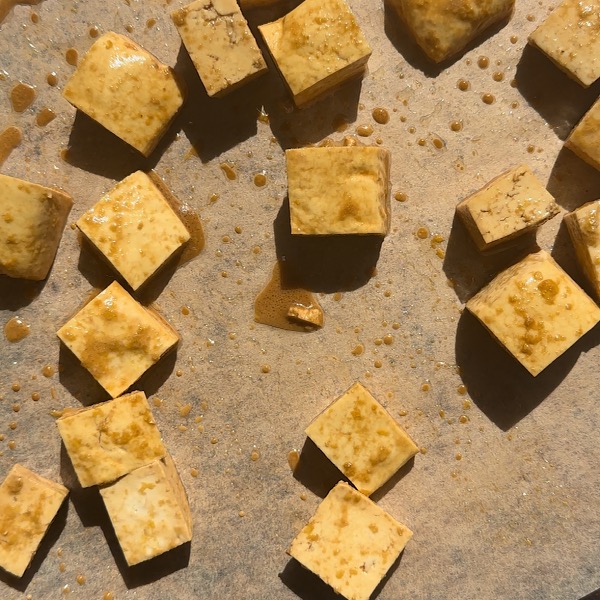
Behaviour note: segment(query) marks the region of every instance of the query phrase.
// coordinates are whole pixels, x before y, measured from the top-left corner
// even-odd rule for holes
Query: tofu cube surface
[[[291,92],[295,105],[300,107],[333,90],[346,81],[363,73],[371,53],[371,49],[345,0],[306,0],[285,16],[275,21],[259,26],[260,31],[277,67]]]
[[[367,600],[403,550],[413,534],[406,526],[400,523],[368,498],[345,483],[339,482],[321,503],[314,515],[293,541],[288,551],[290,555],[348,600]]]
[[[600,99],[598,99],[571,132],[565,143],[566,148],[567,147],[582,159],[600,171]]]
[[[126,475],[114,483],[101,488],[100,492],[120,545],[128,565],[132,566],[160,555],[187,542],[192,540],[192,522],[186,493],[171,457],[168,455],[162,460],[155,461]]]
[[[514,6],[514,0],[465,0],[458,2],[451,0],[391,0],[391,4],[396,10],[419,45],[430,59],[437,63],[441,62],[455,55],[464,49],[468,43],[489,27],[510,15]]]
[[[69,348],[104,389],[114,398],[123,393],[149,368],[178,343],[179,337],[173,328],[156,314],[141,305],[128,294],[118,282],[113,282],[56,332],[62,342]]]
[[[135,291],[142,285],[185,243],[190,239],[190,234],[167,200],[147,174],[137,171],[120,182],[78,220],[77,225],[82,232],[113,266]]]
[[[390,479],[419,449],[410,437],[361,383],[356,383],[336,400],[307,427],[306,434],[348,479],[365,495],[370,495]]]
[[[72,197],[63,192],[16,178],[0,174],[0,275],[35,280],[43,280],[47,276],[55,257],[66,222],[73,203]]]
[[[29,565],[42,540],[68,493],[65,487],[36,474],[19,464],[14,464],[0,487],[0,566],[6,571],[18,577],[22,576]]]
[[[527,257],[498,275],[495,279],[466,303],[467,309],[476,316],[504,347],[533,375],[537,375],[600,321],[600,309],[562,269],[547,252],[541,251]]]
[[[521,165],[506,172],[494,179],[483,188],[457,205],[457,212],[463,221],[479,250],[484,251],[534,229],[557,214],[559,209],[552,196],[526,165]]]
[[[70,412],[56,421],[58,429],[80,483],[84,487],[111,482],[135,469],[150,463],[165,456],[166,451],[144,392],[134,392],[112,400]]]
[[[350,146],[346,147],[319,147],[286,150],[286,154],[291,227],[292,234],[304,235],[357,234],[371,234],[386,235],[389,229],[390,217],[389,177],[390,169],[390,155],[387,150],[374,147]]]
[[[125,36],[109,31],[99,38],[87,52],[63,90],[63,96],[73,105],[147,157],[155,147],[183,103],[184,97],[171,69],[147,51]]]
[[[560,68],[584,87],[588,87],[600,77],[600,0],[566,0],[555,9],[546,19],[529,37],[529,42],[540,49]]]
[[[172,13],[172,19],[191,58],[203,84],[209,96],[218,96],[231,91],[265,72],[268,68],[236,0],[198,0]]]
[[[577,254],[578,259],[584,273],[594,289],[597,297],[600,298],[600,199],[588,203],[565,215],[564,219]]]

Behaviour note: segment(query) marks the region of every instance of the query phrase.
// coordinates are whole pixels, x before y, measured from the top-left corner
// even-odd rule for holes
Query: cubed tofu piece
[[[301,107],[321,96],[332,91],[345,82],[364,73],[367,62],[371,54],[371,49],[350,9],[344,0],[306,0],[285,16],[275,21],[259,26],[260,31],[277,67],[284,79],[292,95],[296,106]]]
[[[72,198],[64,192],[0,174],[0,275],[35,280],[43,280],[47,276],[55,257],[66,222],[73,203]]]
[[[192,537],[192,520],[186,494],[173,460],[168,454],[165,458],[139,468],[126,475],[114,483],[101,488],[100,492],[128,566],[134,565],[150,559],[190,541]]]
[[[126,292],[118,282],[113,282],[66,323],[57,333],[62,342],[69,348],[104,389],[114,398],[123,393],[149,368],[178,343],[179,337],[173,328],[159,316],[141,305]]]
[[[336,400],[305,429],[306,434],[333,463],[364,495],[370,495],[388,481],[419,449],[410,437],[361,383],[356,383]]]
[[[292,234],[305,235],[355,234],[371,234],[386,235],[389,229],[391,208],[389,190],[390,154],[386,149],[373,147],[350,146],[346,147],[320,147],[286,150],[289,203]]]
[[[69,102],[147,157],[155,147],[183,103],[184,96],[171,68],[161,62],[150,53],[125,36],[109,31],[99,38],[91,47],[80,62],[76,70],[65,86],[62,94]]]
[[[0,566],[6,571],[18,577],[22,576],[30,563],[50,525],[54,519],[68,493],[65,487],[36,474],[19,464],[14,464],[0,487]]]
[[[600,321],[600,309],[562,269],[547,252],[541,251],[527,257],[498,275],[495,279],[466,303],[467,309],[475,315],[504,347],[533,375],[537,375]]]
[[[135,291],[142,285],[184,244],[190,239],[190,234],[167,200],[147,174],[137,171],[120,182],[104,196],[78,220],[77,226],[93,245],[97,248]]]
[[[291,556],[333,588],[335,592],[350,600],[368,600],[413,535],[412,531],[399,522],[369,499],[345,483],[340,481],[321,503],[314,515],[293,541],[288,552]]]
[[[566,0],[551,13],[547,18],[529,37],[529,42],[540,49],[560,68],[584,87],[588,87],[600,77],[600,0]]]
[[[171,14],[172,18],[205,88],[209,96],[220,96],[235,89],[267,71],[267,67],[260,50],[236,1],[237,0],[198,0]]]
[[[457,205],[457,213],[463,221],[479,250],[484,251],[534,229],[557,214],[559,209],[552,196],[525,164],[506,172],[489,182],[486,186]]]
[[[594,200],[565,215],[564,219],[577,254],[578,259],[585,275],[595,290],[596,296],[600,299],[600,200]]]
[[[137,391],[119,398],[77,410],[70,410],[56,422],[60,434],[82,488],[111,482],[139,467],[146,465],[165,456],[166,450],[144,393]]]
[[[430,59],[437,63],[441,62],[455,55],[465,48],[468,43],[489,27],[510,15],[514,6],[514,0],[463,0],[459,2],[452,0],[391,0],[391,4],[396,10],[419,45]]]
[[[571,132],[565,143],[566,148],[567,147],[582,159],[600,171],[600,99],[598,99]]]

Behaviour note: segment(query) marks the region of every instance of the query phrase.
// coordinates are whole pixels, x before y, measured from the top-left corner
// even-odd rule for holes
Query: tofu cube
[[[334,464],[363,494],[369,496],[389,480],[419,449],[410,437],[361,383],[356,383],[336,400],[305,429],[307,435]]]
[[[65,487],[36,474],[19,464],[14,464],[0,487],[0,567],[17,577],[21,577],[29,565],[42,540],[68,493]]]
[[[341,481],[331,491],[318,507],[314,515],[293,541],[288,552],[291,556],[333,588],[335,592],[350,600],[368,600],[375,589],[403,550],[414,533],[366,497]]]
[[[150,53],[125,36],[109,31],[94,43],[80,62],[76,70],[65,86],[63,96],[73,105],[147,157],[155,147],[183,103],[184,97],[171,68],[161,62]]]
[[[392,5],[426,55],[435,62],[439,63],[459,53],[475,38],[490,26],[508,17],[512,12],[515,0],[489,0],[485,2],[478,0],[463,0],[459,2],[452,0],[437,0],[430,2],[419,0],[390,0]]]
[[[72,198],[64,192],[0,174],[0,275],[35,280],[43,280],[47,276],[55,257],[66,222],[73,203]]]
[[[562,70],[584,87],[588,87],[600,77],[600,0],[592,0],[584,2],[577,0],[566,0],[555,9],[546,19],[529,37],[529,42],[540,49]]]
[[[306,0],[279,20],[259,26],[260,31],[277,67],[285,81],[297,107],[301,107],[321,96],[333,91],[342,84],[352,78],[362,75],[372,51],[350,9],[344,0]]]
[[[190,541],[192,537],[192,524],[191,515],[186,494],[173,460],[168,454],[163,460],[159,460],[137,469],[115,482],[99,489],[125,558],[129,566],[148,560]]]
[[[561,268],[547,252],[541,251],[527,257],[498,275],[495,279],[466,303],[467,309],[475,315],[491,333],[533,376],[537,375],[600,321],[600,309],[570,277]]]
[[[56,421],[58,429],[80,483],[84,487],[112,482],[135,469],[150,463],[165,456],[166,450],[144,393],[138,391],[115,399],[88,407],[70,411]]]
[[[114,398],[123,393],[149,368],[154,364],[169,350],[175,347],[179,340],[177,333],[170,325],[155,313],[144,307],[129,295],[118,282],[113,282],[56,332],[62,342],[69,348],[104,389]]]
[[[190,234],[165,197],[147,174],[137,171],[124,179],[105,195],[89,210],[83,214],[77,223],[79,229],[113,266],[135,291],[141,286],[184,244],[190,239]]]
[[[564,220],[576,251],[577,256],[584,273],[594,289],[597,297],[600,298],[600,199],[588,203],[565,215]]]
[[[390,198],[389,189],[390,155],[387,150],[374,147],[351,146],[347,147],[316,147],[286,150],[286,154],[291,226],[291,234],[304,235],[357,234],[370,234],[387,235],[390,222]]]
[[[486,186],[457,205],[457,213],[461,218],[479,250],[484,251],[534,229],[557,214],[559,209],[552,196],[525,164],[505,172],[490,182]]]
[[[267,66],[236,0],[198,0],[171,14],[172,18],[205,88],[209,96],[220,96],[235,89],[267,71]]]
[[[565,143],[566,148],[567,147],[582,159],[600,171],[600,99],[598,99],[571,132]]]

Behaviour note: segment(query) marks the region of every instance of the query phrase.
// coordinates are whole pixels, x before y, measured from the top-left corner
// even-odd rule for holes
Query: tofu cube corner
[[[169,258],[190,239],[190,233],[159,189],[153,182],[152,177],[141,171],[137,171],[125,178],[109,191],[90,209],[83,214],[77,222],[77,226],[85,236],[100,252],[135,291],[150,279]]]
[[[166,450],[144,392],[137,391],[112,400],[70,412],[56,420],[58,429],[79,481],[83,487],[108,483],[138,468],[165,456]]]
[[[355,383],[316,418],[305,430],[306,434],[333,463],[356,487],[360,492],[368,496],[385,484],[419,449],[412,439],[361,383]]]
[[[137,469],[115,482],[99,489],[124,556],[129,567],[160,555],[190,541],[192,537],[192,521],[186,493],[172,458],[167,454],[164,459],[158,460]]]
[[[49,527],[69,492],[64,486],[40,476],[19,464],[15,464],[0,486],[0,566],[7,572],[20,578],[25,572]]]
[[[318,98],[331,92],[347,81],[363,74],[372,51],[347,3],[343,0],[305,0],[300,5],[278,20],[259,26],[259,30],[277,67],[288,87],[297,107],[302,107]]]
[[[0,174],[0,197],[2,201],[0,208],[0,275],[33,280],[42,280],[47,277],[55,257],[73,201],[71,197],[64,192],[9,176]]]
[[[515,358],[534,376],[538,375],[600,321],[600,309],[554,260],[547,252],[541,251],[530,255],[503,272],[467,302],[466,307]]]
[[[571,132],[564,145],[589,164],[600,171],[600,99],[598,99]]]
[[[149,156],[184,102],[184,94],[171,69],[128,37],[110,31],[99,38],[90,48],[65,86],[63,96],[73,105],[144,155]]]
[[[373,234],[384,236],[388,233],[391,216],[389,187],[390,167],[390,155],[387,149],[361,146],[315,147],[287,150],[286,155],[291,233],[297,235]]]
[[[366,497],[344,482],[340,482],[331,491],[318,507],[314,515],[293,541],[288,552],[297,561],[320,578],[336,592],[349,600],[368,600],[413,535],[412,531]]]
[[[56,332],[59,338],[104,389],[114,398],[122,394],[168,351],[177,345],[179,337],[175,330],[157,314],[141,305],[117,282],[113,282],[85,306]]]

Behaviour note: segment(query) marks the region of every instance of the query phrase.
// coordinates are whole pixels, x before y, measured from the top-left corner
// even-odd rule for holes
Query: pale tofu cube
[[[508,17],[514,8],[514,0],[463,0],[459,2],[452,0],[391,0],[391,4],[396,10],[419,45],[430,59],[437,63],[441,62],[459,53],[476,37],[490,26]]]
[[[198,0],[171,14],[172,18],[205,88],[209,96],[220,96],[235,89],[267,71],[267,67],[260,50],[236,1],[237,0]]]
[[[399,522],[368,498],[345,483],[340,482],[331,491],[318,507],[314,515],[293,541],[288,553],[305,567],[319,577],[337,593],[350,600],[368,600],[413,535],[412,531]]]
[[[585,275],[595,290],[596,296],[600,299],[600,199],[588,203],[565,215],[564,219],[577,254],[578,259]]]
[[[552,196],[525,164],[505,172],[490,182],[486,186],[457,205],[457,213],[463,221],[479,250],[484,251],[534,229],[557,214],[559,209]]]
[[[350,9],[344,0],[306,0],[279,20],[259,26],[260,31],[277,67],[284,79],[292,95],[296,106],[301,107],[321,96],[334,90],[349,79],[362,75],[372,51]]]
[[[529,42],[540,49],[560,68],[584,87],[590,86],[600,75],[600,0],[566,0],[551,13],[546,19],[529,37]]]
[[[58,429],[79,481],[83,488],[111,482],[139,467],[146,465],[165,456],[166,451],[144,392],[134,392],[115,399],[88,407],[69,411],[56,421]]]
[[[109,31],[94,43],[80,62],[76,70],[65,86],[62,94],[69,102],[147,157],[155,147],[183,103],[184,97],[171,68],[161,62],[150,53],[125,36]]]
[[[174,463],[168,454],[163,460],[159,460],[131,472],[114,483],[99,489],[127,564],[131,566],[153,558],[192,540],[192,521],[186,493]]]
[[[567,147],[582,159],[600,171],[600,98],[593,105],[572,131],[566,141],[565,146]]]
[[[155,313],[144,307],[128,294],[118,282],[113,282],[59,329],[57,335],[105,390],[114,398],[123,393],[149,368],[154,364],[169,350],[175,347],[179,340],[177,333],[170,325]]]
[[[361,383],[356,383],[336,400],[305,429],[306,434],[333,463],[357,488],[362,493],[369,496],[389,480],[419,449],[411,438]]]
[[[43,280],[47,276],[55,257],[66,222],[73,203],[72,198],[64,192],[0,174],[0,275],[35,280]]]
[[[84,213],[78,221],[77,226],[93,245],[97,248],[135,291],[142,285],[184,244],[190,239],[190,234],[165,197],[147,174],[137,171],[120,182],[97,202],[91,209]]]
[[[291,227],[292,234],[303,235],[357,234],[371,234],[386,235],[389,229],[391,211],[389,190],[390,154],[385,148],[350,146],[346,147],[318,147],[286,150],[286,155]]]
[[[536,376],[575,343],[582,336],[600,321],[600,309],[554,260],[547,252],[541,251],[527,257],[498,275],[495,279],[466,303],[467,309],[475,315],[492,334],[532,375]]]
[[[0,486],[0,567],[17,577],[21,577],[29,565],[50,525],[54,519],[68,493],[67,489],[63,486],[40,476],[16,463]]]

